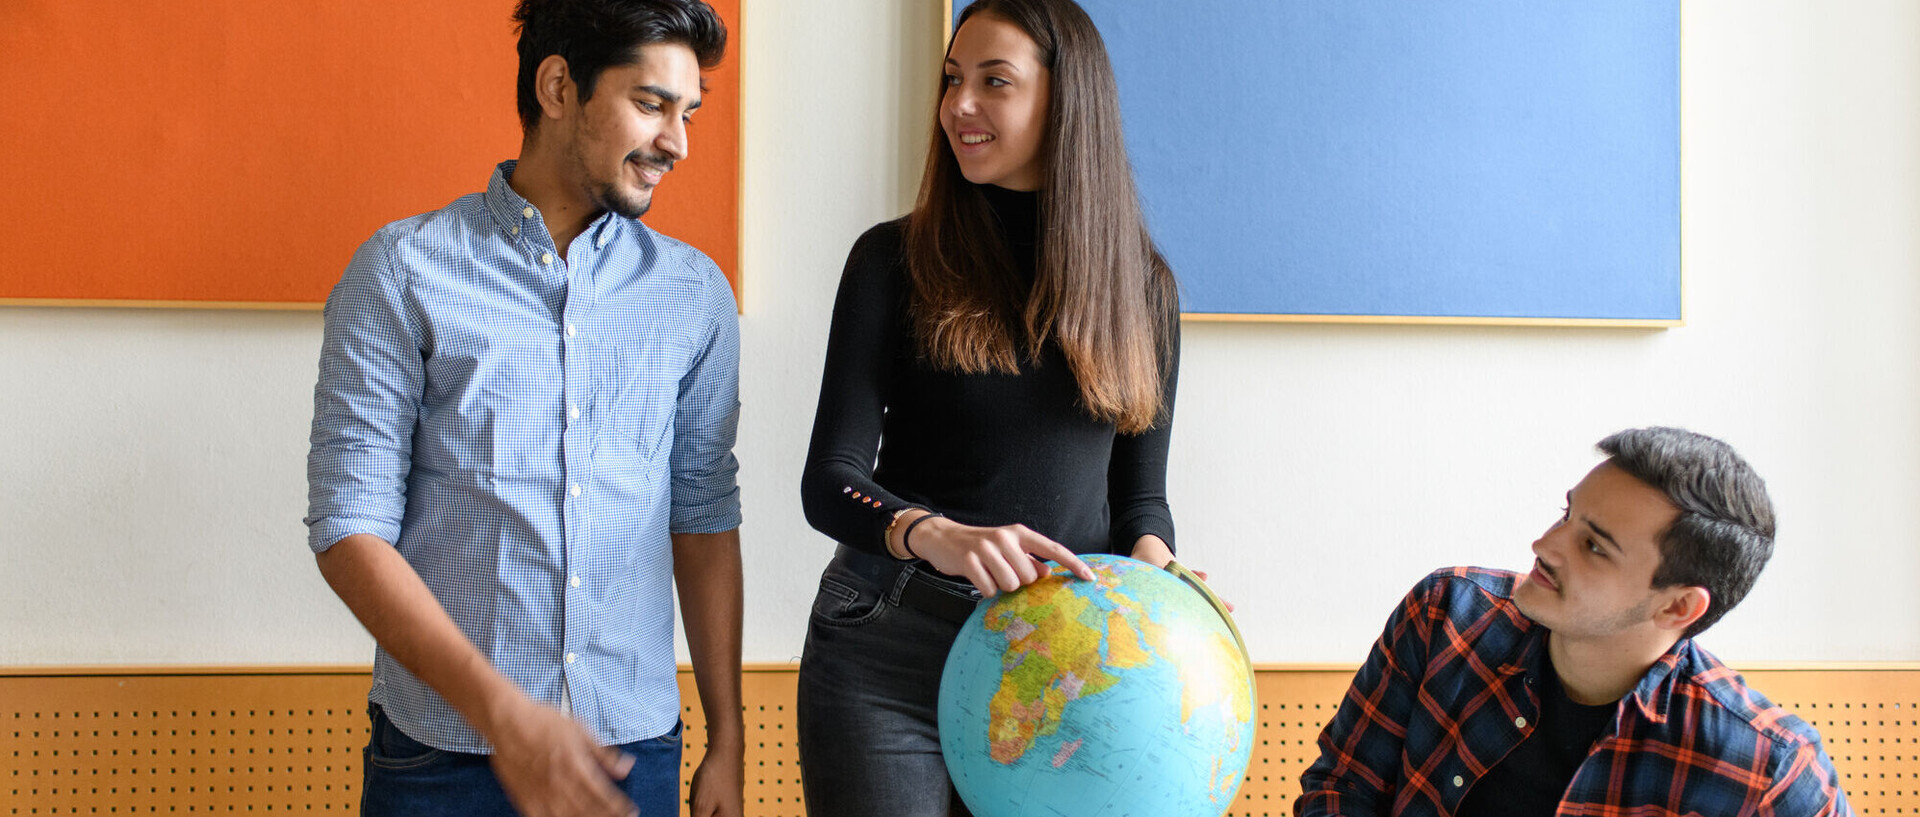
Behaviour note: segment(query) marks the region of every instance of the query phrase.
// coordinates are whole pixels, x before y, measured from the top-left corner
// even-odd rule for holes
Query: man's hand
[[[500,783],[518,812],[526,817],[635,817],[639,812],[634,803],[613,781],[624,779],[636,761],[615,747],[599,746],[582,726],[558,711],[524,698],[507,706],[507,710],[491,724],[487,734],[495,749],[490,762]]]
[[[744,725],[742,716],[740,655],[743,608],[743,580],[738,529],[708,534],[672,533],[675,578],[698,696],[706,719],[707,752],[691,781],[691,814],[695,817],[739,817],[743,814],[744,754]]]
[[[709,746],[691,781],[691,817],[743,817],[744,752],[743,747],[726,748],[719,746]]]

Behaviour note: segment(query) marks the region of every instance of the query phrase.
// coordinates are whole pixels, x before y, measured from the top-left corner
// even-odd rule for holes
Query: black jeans
[[[841,546],[821,577],[798,677],[797,719],[803,788],[810,817],[972,817],[949,782],[937,732],[937,697],[944,663],[966,613],[978,601],[970,586],[956,585],[908,564]]]

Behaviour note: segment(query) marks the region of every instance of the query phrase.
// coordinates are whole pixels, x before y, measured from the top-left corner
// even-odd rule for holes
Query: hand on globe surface
[[[1224,605],[1228,612],[1235,612],[1237,608],[1231,601],[1216,593],[1215,596]],[[1209,577],[1206,571],[1188,568],[1192,573],[1204,582],[1208,581]],[[1211,589],[1210,581],[1208,583],[1209,589]]]
[[[1066,547],[1020,524],[994,527],[969,526],[942,517],[928,520],[912,531],[911,551],[942,572],[966,578],[987,598],[1031,584],[1048,573],[1042,560],[1055,560],[1083,581],[1095,579],[1092,570]]]
[[[1153,535],[1146,535],[1139,538],[1132,550],[1131,557],[1163,569],[1175,561],[1173,552],[1160,537]],[[1188,569],[1203,581],[1209,579],[1206,571]],[[1230,612],[1237,608],[1223,597],[1218,597]]]

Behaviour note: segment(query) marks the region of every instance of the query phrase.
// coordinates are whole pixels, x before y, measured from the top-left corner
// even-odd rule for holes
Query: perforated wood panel
[[[802,795],[794,710],[797,693],[797,675],[794,667],[748,668],[743,673],[745,752],[745,813],[754,817],[807,817]],[[704,755],[706,744],[706,718],[700,709],[692,672],[683,670],[679,677],[683,707],[682,719],[686,724],[681,785],[683,803],[689,798],[692,774]]]
[[[1852,806],[1860,815],[1920,815],[1920,670],[1830,669],[1780,669],[1743,672],[1750,684],[1777,703],[1801,716],[1820,732]]]
[[[92,668],[60,671],[0,670],[0,815],[133,814],[344,813],[358,810],[361,750],[367,739],[364,700],[369,681],[366,668],[254,670],[201,668],[137,671]],[[1753,685],[1820,729],[1854,806],[1860,814],[1920,814],[1920,665],[1859,665],[1836,668],[1765,669],[1746,673]],[[1259,720],[1251,766],[1229,814],[1238,817],[1290,815],[1300,772],[1316,757],[1315,739],[1350,682],[1352,668],[1281,666],[1258,671]],[[748,667],[743,682],[746,734],[746,814],[758,817],[804,817],[794,726],[795,672],[791,666]],[[682,794],[705,749],[705,723],[689,672],[681,671],[686,731]]]
[[[0,758],[5,760],[6,815],[105,814],[212,814],[358,811],[361,750],[368,738],[364,701],[370,677],[364,672],[280,674],[57,675],[0,677]]]
[[[1300,792],[1299,774],[1318,756],[1316,741],[1324,725],[1332,717],[1353,676],[1353,667],[1256,672],[1257,718],[1254,749],[1244,781],[1228,813],[1229,817],[1250,817],[1254,815],[1292,815],[1293,800]]]

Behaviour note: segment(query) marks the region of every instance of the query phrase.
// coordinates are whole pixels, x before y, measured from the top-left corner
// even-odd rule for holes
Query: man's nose
[[[675,117],[656,140],[656,147],[671,156],[674,161],[680,161],[687,158],[689,151],[687,128],[684,120]]]

